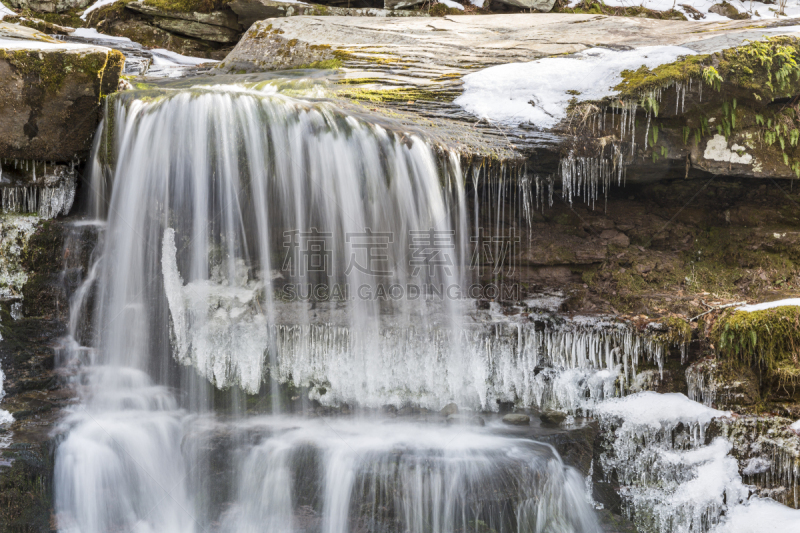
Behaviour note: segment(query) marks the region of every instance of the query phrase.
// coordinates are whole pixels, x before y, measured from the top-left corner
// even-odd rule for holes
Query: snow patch
[[[676,61],[679,57],[697,54],[691,49],[674,46],[650,46],[627,51],[618,51],[601,48],[592,48],[567,57],[546,58],[527,63],[515,63],[495,66],[464,76],[464,93],[454,101],[467,111],[487,120],[514,125],[528,122],[542,128],[551,128],[566,117],[566,109],[571,99],[596,100],[616,94],[613,88],[622,81],[621,72],[625,70],[635,70],[644,65],[650,68]]]
[[[116,2],[118,0],[99,0],[93,4],[86,9],[81,15],[81,20],[85,20],[91,12],[105,6],[110,5]]]
[[[70,35],[73,37],[79,37],[93,39],[100,39],[123,42],[132,42],[129,38],[125,37],[121,37],[108,35],[100,33],[94,28],[76,28],[74,32]]]
[[[704,158],[710,160],[728,162],[738,164],[744,164],[748,165],[752,163],[753,157],[749,154],[740,155],[738,152],[743,152],[746,148],[734,143],[728,150],[726,137],[717,133],[713,138],[708,141],[704,154]]]
[[[771,302],[767,302],[742,306],[737,308],[736,311],[752,312],[786,306],[800,306],[800,298],[791,298]]]
[[[680,393],[671,393],[661,394],[650,391],[646,391],[627,396],[623,398],[615,398],[606,401],[596,407],[596,413],[601,416],[612,416],[621,418],[625,425],[646,426],[655,429],[680,423],[686,423],[698,424],[702,426],[709,424],[713,418],[730,416],[731,412],[717,410],[693,401]]]
[[[0,38],[0,48],[15,50],[66,50],[83,49],[91,47],[91,45],[76,43],[69,43],[61,42],[55,43],[40,41],[17,39],[6,39]]]
[[[463,11],[464,9],[463,5],[460,4],[452,0],[438,0],[438,2],[443,4],[447,6],[448,7],[458,9]]]
[[[713,529],[711,533],[800,533],[800,510],[790,508],[773,500],[764,498],[752,498],[745,504],[734,507],[729,513],[727,520]]]
[[[6,16],[16,16],[17,14],[1,2],[0,3],[0,20],[1,20]]]

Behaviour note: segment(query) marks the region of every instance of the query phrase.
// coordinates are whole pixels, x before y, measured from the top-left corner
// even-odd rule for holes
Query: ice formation
[[[718,523],[726,512],[747,498],[749,492],[740,479],[737,460],[729,454],[733,445],[720,437],[705,445],[705,432],[714,417],[727,417],[729,413],[716,410],[692,401],[682,394],[660,394],[653,392],[642,392],[618,399],[609,400],[594,408],[611,443],[601,456],[601,465],[606,476],[614,472],[619,480],[625,510],[641,530],[663,533],[704,533]]]
[[[67,215],[72,206],[75,198],[76,181],[77,174],[72,164],[66,165],[50,163],[48,173],[48,162],[24,160],[10,160],[6,159],[2,162],[11,170],[17,170],[31,173],[32,182],[16,185],[6,185],[0,187],[0,213],[29,213],[36,214],[43,219],[52,219],[60,214]],[[37,179],[37,168],[40,172]]]
[[[626,69],[635,70],[644,65],[650,68],[675,61],[678,57],[697,54],[692,49],[674,46],[653,46],[624,51],[619,51],[600,48],[592,48],[567,57],[546,58],[527,63],[508,64],[490,67],[464,77],[464,93],[454,101],[469,112],[486,119],[505,124],[529,123],[542,128],[551,128],[567,117],[566,109],[572,99],[576,97],[580,101],[598,100],[615,94],[612,88],[622,81],[621,72]],[[563,72],[569,72],[570,76],[563,76]]]
[[[22,255],[31,236],[38,226],[39,217],[31,216],[18,216],[6,215],[0,217],[0,299],[13,299],[22,297],[22,288],[28,277],[27,273],[22,266]]]

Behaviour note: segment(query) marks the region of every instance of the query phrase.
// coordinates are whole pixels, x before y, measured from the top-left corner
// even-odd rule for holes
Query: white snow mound
[[[674,62],[680,57],[697,54],[691,49],[675,46],[653,46],[624,51],[618,51],[601,48],[592,48],[567,57],[545,58],[527,63],[514,63],[495,66],[464,76],[464,93],[454,101],[467,111],[490,121],[511,125],[529,123],[542,128],[551,128],[566,117],[566,109],[571,99],[595,100],[616,94],[613,88],[622,81],[621,72],[625,70],[635,70],[644,65],[651,69],[663,64]]]

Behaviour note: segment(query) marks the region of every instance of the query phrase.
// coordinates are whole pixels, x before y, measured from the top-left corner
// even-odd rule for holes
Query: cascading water
[[[65,359],[83,364],[75,381],[83,400],[63,422],[64,439],[56,453],[55,494],[59,530],[71,532],[320,531],[394,531],[425,532],[488,531],[592,532],[597,528],[585,496],[583,480],[548,446],[500,429],[352,417],[312,419],[282,414],[309,400],[360,407],[411,404],[437,408],[452,400],[470,408],[496,409],[496,401],[529,395],[526,401],[562,401],[537,366],[546,359],[575,370],[609,367],[596,383],[581,375],[574,379],[594,395],[612,394],[615,375],[632,371],[640,355],[654,357],[649,348],[623,331],[592,335],[577,325],[559,325],[543,334],[533,325],[484,325],[467,311],[472,302],[445,296],[466,286],[468,208],[459,158],[418,138],[342,113],[329,104],[310,104],[280,95],[232,88],[191,90],[149,98],[121,95],[106,124],[113,124],[114,146],[98,141],[93,181],[98,212],[107,213],[103,251],[71,308],[80,314],[87,294],[94,293],[93,334],[81,340],[75,318],[70,321],[78,355]]]

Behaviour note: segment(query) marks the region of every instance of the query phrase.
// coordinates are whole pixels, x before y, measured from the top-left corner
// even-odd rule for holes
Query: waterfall
[[[59,531],[70,533],[244,531],[402,531],[593,532],[597,527],[578,472],[565,466],[554,449],[524,435],[442,421],[398,422],[373,417],[367,409],[392,404],[437,409],[451,400],[471,409],[496,410],[500,400],[582,407],[584,394],[596,399],[615,394],[615,378],[633,373],[640,358],[660,360],[655,350],[616,325],[593,333],[579,323],[554,325],[544,333],[537,324],[493,324],[474,314],[475,300],[463,297],[473,280],[467,268],[470,222],[463,173],[458,155],[393,125],[344,113],[331,104],[233,87],[211,87],[157,94],[126,93],[116,97],[95,143],[91,186],[95,212],[106,218],[98,256],[72,301],[70,357],[81,401],[59,426],[64,437],[56,452],[55,501]],[[317,404],[358,406],[368,414],[336,418],[306,416]],[[559,364],[580,392],[564,394],[541,364]]]

